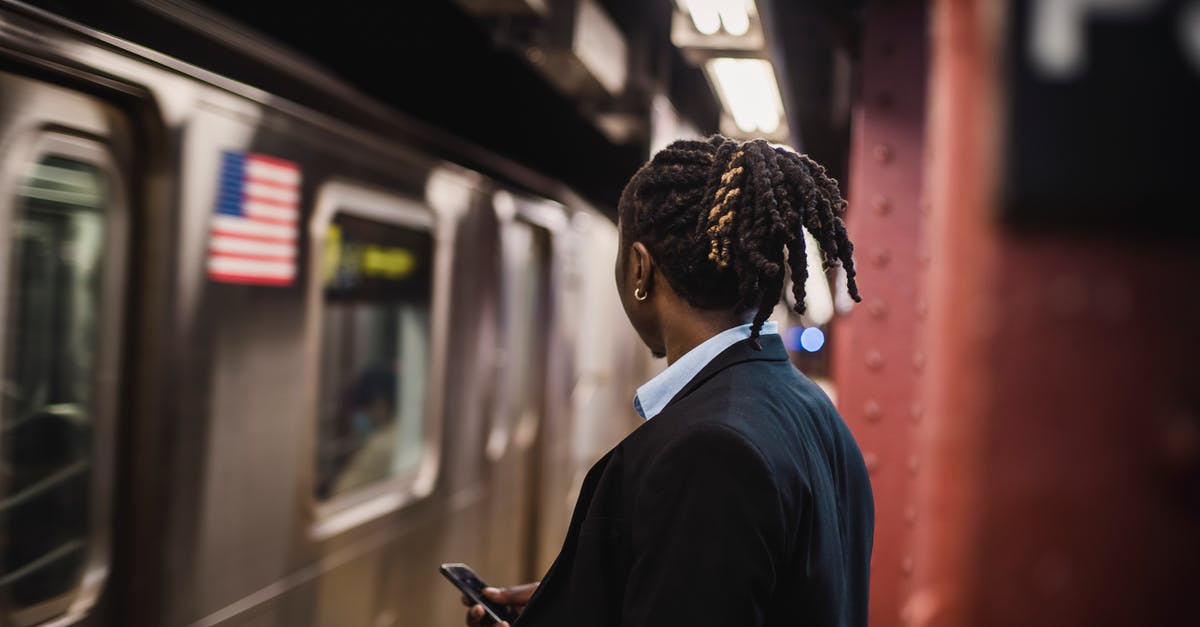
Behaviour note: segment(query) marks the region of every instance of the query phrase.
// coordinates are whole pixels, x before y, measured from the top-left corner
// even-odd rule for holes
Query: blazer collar
[[[788,361],[788,355],[780,335],[774,334],[758,337],[762,350],[755,350],[750,340],[743,340],[735,343],[714,358],[673,397],[664,408],[664,410],[688,395],[709,379],[723,370],[737,364],[750,361]]]

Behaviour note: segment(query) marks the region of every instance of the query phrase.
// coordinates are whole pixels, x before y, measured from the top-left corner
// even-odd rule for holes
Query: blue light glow
[[[800,336],[800,343],[804,350],[811,352],[816,352],[822,348],[825,342],[825,338],[823,333],[819,328],[813,327],[804,329]]]
[[[802,332],[805,330],[801,327],[791,327],[786,330],[784,337],[784,342],[787,349],[791,351],[799,351],[803,349],[802,344]]]

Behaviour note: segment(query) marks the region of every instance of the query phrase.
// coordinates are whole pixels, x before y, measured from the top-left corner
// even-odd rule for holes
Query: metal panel
[[[920,342],[926,309],[921,279],[928,260],[919,254],[924,224],[921,179],[924,140],[925,14],[923,2],[877,3],[868,8],[862,56],[862,91],[856,106],[847,227],[853,241],[863,302],[836,324],[835,374],[840,410],[860,443],[871,478],[876,505],[876,527],[872,566],[870,617],[872,625],[899,625],[901,603],[910,590],[914,562],[909,548],[914,527],[920,522],[911,497],[921,462],[913,446],[915,428],[925,413],[918,393],[926,359]]]

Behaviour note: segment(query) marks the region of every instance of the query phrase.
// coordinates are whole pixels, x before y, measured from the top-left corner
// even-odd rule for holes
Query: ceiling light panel
[[[770,135],[779,130],[783,116],[783,106],[772,63],[764,59],[720,57],[706,61],[705,68],[717,92],[723,106],[743,133],[761,133]]]

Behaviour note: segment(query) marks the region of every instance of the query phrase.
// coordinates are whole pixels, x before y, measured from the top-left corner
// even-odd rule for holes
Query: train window
[[[430,464],[436,464],[436,440],[430,394],[434,361],[434,301],[435,251],[432,213],[426,208],[383,194],[339,187],[341,194],[323,193],[319,202],[315,245],[321,248],[316,264],[320,306],[314,497],[340,511],[343,505],[368,501],[371,497],[420,492],[418,483],[428,480]]]
[[[107,475],[110,471],[111,398],[115,391],[114,356],[120,291],[113,281],[122,271],[122,246],[112,231],[123,231],[121,202],[103,150],[94,144],[64,137],[50,137],[37,157],[20,171],[8,196],[7,267],[4,273],[3,360],[0,369],[0,624],[21,626],[39,623],[68,612],[76,612],[103,579],[107,516]],[[64,154],[46,150],[58,145]]]

